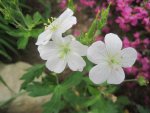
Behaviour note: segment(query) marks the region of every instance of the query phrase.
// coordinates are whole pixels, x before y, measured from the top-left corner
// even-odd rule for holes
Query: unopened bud
[[[145,86],[150,82],[144,78],[146,77],[140,76],[137,77],[137,82],[138,82],[140,86]]]

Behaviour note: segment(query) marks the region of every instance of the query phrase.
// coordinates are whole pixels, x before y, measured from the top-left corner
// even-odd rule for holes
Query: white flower
[[[123,67],[130,67],[134,64],[137,57],[137,53],[135,49],[130,47],[123,49],[122,48],[122,42],[118,36],[112,33],[110,33],[105,36],[105,45],[102,41],[98,41],[92,44],[89,48],[87,52],[87,55],[89,60],[97,65],[92,68],[89,73],[89,78],[96,84],[100,84],[106,81],[110,84],[119,84],[124,81],[125,76],[124,72],[122,68]]]
[[[60,35],[60,36],[69,29],[75,24],[77,23],[76,17],[72,16],[73,15],[73,11],[71,9],[67,8],[63,13],[48,26],[45,31],[40,34],[36,43],[36,45],[44,45],[48,43],[50,39],[54,38],[52,37],[58,37],[55,35]]]
[[[86,64],[82,57],[80,56],[86,56],[88,47],[75,40],[75,38],[71,35],[69,35],[63,38],[61,37],[57,38],[57,40],[50,41],[45,45],[40,45],[38,46],[38,50],[42,59],[45,60],[47,60],[46,65],[46,66],[49,70],[57,73],[61,73],[65,68],[68,65],[69,68],[74,71],[82,71]]]

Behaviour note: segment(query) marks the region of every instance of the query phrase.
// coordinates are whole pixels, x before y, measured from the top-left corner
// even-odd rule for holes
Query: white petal
[[[72,35],[68,35],[63,38],[64,40],[64,42],[69,43],[73,42],[71,41],[75,39],[74,38]]]
[[[83,69],[86,65],[86,64],[82,57],[75,53],[70,53],[70,54],[67,59],[68,65],[71,70],[76,71],[83,71]]]
[[[48,60],[48,59],[50,56],[58,53],[57,48],[57,47],[53,41],[49,41],[46,45],[40,45],[38,46],[38,50],[40,54],[40,57],[44,60]]]
[[[46,67],[51,71],[56,72],[54,73],[59,73],[63,72],[66,66],[66,61],[59,58],[60,57],[56,54],[52,54],[54,55],[51,55],[46,63]]]
[[[102,62],[105,62],[107,58],[107,51],[105,45],[102,41],[98,41],[94,43],[88,48],[87,55],[88,59],[92,62],[96,64],[98,64]]]
[[[73,11],[71,9],[67,8],[58,18],[62,20],[63,20],[67,18],[72,16],[73,15]]]
[[[65,19],[65,21],[64,19],[60,25],[59,32],[63,33],[67,31],[69,29],[75,24],[77,23],[77,21],[76,17],[72,16],[68,18]]]
[[[54,33],[52,37],[53,42],[57,45],[58,45],[62,44],[64,39],[62,38],[64,37],[60,36],[63,34],[59,35],[61,34],[58,34]]]
[[[127,48],[126,48],[121,51],[122,61],[122,67],[131,67],[135,62],[137,58],[137,53],[135,49],[130,47],[129,47]]]
[[[109,76],[110,76],[111,71],[107,64],[105,63],[101,64],[99,64],[92,68],[89,73],[89,77],[92,82],[96,84],[100,84],[106,81],[108,77]]]
[[[120,51],[122,47],[122,42],[120,38],[115,34],[111,33],[107,34],[105,37],[105,41],[106,47],[108,51],[108,52],[110,55],[114,55],[119,52],[120,52]]]
[[[49,30],[51,29],[48,29],[43,32],[38,36],[38,41],[37,39],[36,45],[43,45],[47,44],[50,39],[52,38],[52,34],[54,34]]]
[[[125,74],[122,68],[120,67],[119,67],[115,69],[112,69],[111,74],[108,79],[107,82],[107,83],[112,84],[120,84],[122,81],[123,83],[123,81],[125,78]]]
[[[88,46],[82,44],[78,41],[74,40],[71,42],[71,47],[73,51],[74,51],[80,55],[82,56],[86,56],[87,54],[87,52]]]

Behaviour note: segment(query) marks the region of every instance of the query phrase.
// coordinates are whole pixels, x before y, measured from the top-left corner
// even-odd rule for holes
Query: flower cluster
[[[67,37],[62,37],[62,33],[66,32],[69,29],[75,24],[76,24],[76,17],[73,16],[73,11],[69,9],[66,9],[59,17],[51,22],[49,26],[47,26],[44,32],[40,34],[36,43],[37,46],[38,44],[38,50],[42,59],[45,60],[47,60],[46,65],[46,66],[49,70],[57,73],[61,73],[65,68],[68,65],[69,68],[74,71],[82,71],[86,64],[82,57],[81,56],[86,56],[87,46],[83,45],[79,42],[75,40],[74,36],[70,35],[66,36]]]
[[[86,63],[82,57],[83,56],[87,56],[88,59],[92,62],[97,65],[92,68],[89,73],[89,76],[91,80],[92,81],[96,84],[100,84],[106,81],[110,84],[119,84],[124,81],[125,75],[125,74],[122,68],[123,67],[131,67],[134,63],[137,57],[137,53],[135,49],[130,47],[128,47],[124,49],[122,49],[122,42],[121,40],[116,34],[110,33],[105,36],[105,44],[101,41],[94,42],[88,49],[88,46],[82,44],[78,41],[77,41],[73,35],[68,35],[64,37],[61,35],[69,29],[75,24],[76,24],[76,17],[73,16],[73,14],[72,10],[68,9],[66,9],[57,19],[53,19],[53,21],[46,27],[45,31],[40,34],[36,43],[37,46],[38,44],[38,50],[42,59],[47,61],[46,63],[46,67],[51,71],[55,72],[56,73],[62,73],[67,65],[72,71],[81,71],[81,73],[86,65]]]
[[[138,57],[136,65],[133,67],[125,69],[128,75],[132,75],[136,77],[140,75],[141,77],[141,75],[147,78],[148,79],[150,79],[150,71],[149,73],[150,67],[150,61],[148,55],[149,55],[150,35],[150,2],[145,0],[108,0],[104,1],[92,0],[81,0],[77,2],[75,2],[78,10],[76,11],[80,11],[80,13],[82,9],[84,12],[88,11],[88,14],[92,15],[96,15],[96,13],[102,10],[100,9],[107,8],[105,7],[109,5],[107,4],[111,4],[111,9],[109,13],[109,18],[106,26],[103,28],[102,33],[101,35],[97,37],[97,40],[102,40],[104,36],[103,34],[109,33],[111,31],[115,32],[123,37],[123,44],[125,47],[129,47],[130,46],[136,48],[138,51]],[[77,34],[77,35],[81,33],[77,32],[73,32]]]

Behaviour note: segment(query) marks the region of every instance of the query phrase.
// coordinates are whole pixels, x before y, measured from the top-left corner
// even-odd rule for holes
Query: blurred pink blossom
[[[96,1],[94,0],[80,0],[80,3],[86,6],[93,7],[96,3]]]

